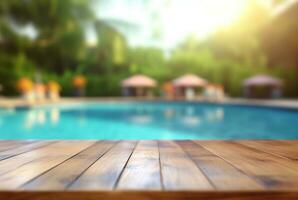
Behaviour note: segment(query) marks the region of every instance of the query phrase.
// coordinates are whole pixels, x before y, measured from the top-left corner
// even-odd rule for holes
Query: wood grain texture
[[[136,147],[125,169],[124,170],[119,182],[117,189],[141,189],[160,190],[162,189],[161,182],[160,172],[159,157],[159,153],[157,141],[140,141]]]
[[[298,166],[297,161],[298,141],[27,141],[0,141],[1,148],[0,155],[4,156],[0,163],[0,199],[101,199],[229,199],[297,199],[298,187]]]
[[[177,143],[184,149],[196,164],[203,172],[209,179],[215,187],[216,189],[223,190],[255,190],[266,189],[262,185],[255,181],[254,179],[243,173],[236,168],[219,157],[208,151],[199,145],[191,141],[178,141]]]
[[[1,141],[0,142],[0,152],[10,150],[8,149],[13,149],[21,146],[25,146],[24,145],[36,142],[38,141],[32,141],[28,140],[27,142],[27,140],[23,141],[13,140],[3,140]]]
[[[240,144],[263,151],[267,153],[268,153],[279,156],[294,160],[297,160],[298,158],[298,141],[278,141],[274,140],[266,141],[254,141],[248,140],[250,141],[239,141]]]
[[[19,187],[34,178],[52,168],[86,148],[95,142],[87,141],[81,142],[77,141],[67,142],[59,142],[45,147],[40,149],[34,150],[30,152],[13,157],[14,158],[3,160],[5,161],[0,162],[1,172],[3,172],[4,167],[3,162],[9,168],[5,170],[7,172],[0,174],[0,189],[15,189]],[[13,166],[13,170],[11,164],[18,164]],[[12,160],[15,162],[10,162]]]
[[[112,190],[115,186],[129,158],[130,157],[137,142],[133,141],[121,141],[102,157],[89,168],[70,186],[70,189],[89,190]]]
[[[158,141],[160,154],[161,170],[162,178],[165,189],[170,190],[181,190],[185,189],[192,190],[198,189],[203,190],[212,189],[212,186],[207,179],[193,161],[189,159],[187,155],[183,151],[175,142],[171,141]]]
[[[35,149],[41,148],[54,143],[54,141],[37,141],[35,142],[30,142],[26,143],[20,142],[20,144],[18,145],[16,144],[12,146],[5,146],[7,147],[6,149],[1,151],[0,154],[0,160],[2,160],[13,157],[14,156],[18,155],[31,151]]]
[[[290,189],[297,190],[298,186],[298,167],[297,162],[282,158],[274,156],[270,154],[247,147],[234,142],[222,141],[197,141],[197,143],[201,145],[208,150],[224,159],[243,172],[248,175],[255,178],[261,184],[268,189]]]
[[[23,189],[40,190],[61,190],[66,189],[68,185],[70,185],[73,181],[79,177],[81,173],[82,173],[96,161],[105,153],[115,144],[118,142],[114,141],[101,141],[93,145],[66,161],[44,174],[38,177],[32,181],[22,186]]]
[[[58,152],[56,148],[57,147],[61,146],[61,143],[67,143],[65,142],[57,142],[59,143],[50,144],[41,148],[37,149],[32,149],[22,154],[14,154],[16,153],[15,151],[9,152],[12,150],[7,150],[9,151],[2,155],[4,156],[11,155],[15,155],[17,156],[12,156],[8,159],[2,160],[0,162],[0,176],[21,166],[31,162],[35,159],[37,159],[43,156],[47,155],[48,151],[52,153],[56,152],[56,156],[57,155],[61,154],[61,148],[58,148]],[[26,148],[26,146],[23,147]]]

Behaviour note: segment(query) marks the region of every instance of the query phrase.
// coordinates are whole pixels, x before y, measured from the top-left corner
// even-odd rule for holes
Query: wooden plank
[[[188,157],[178,145],[172,141],[158,141],[159,145],[160,157],[161,167],[161,171],[163,183],[166,190],[192,190],[197,189],[201,190],[212,189],[211,185],[207,179],[192,160]]]
[[[239,141],[240,144],[254,148],[265,152],[283,157],[290,159],[297,160],[298,158],[298,141],[280,141],[274,140],[267,141],[269,140],[264,141],[248,140],[246,141]]]
[[[285,159],[278,157],[256,150],[246,147],[237,143],[224,141],[197,141],[197,143],[201,145],[208,150],[224,159],[229,162],[237,168],[252,177],[254,177],[268,189],[285,189],[290,190],[292,189],[297,190],[298,186],[298,166],[296,162]]]
[[[162,188],[161,183],[159,157],[158,145],[156,141],[140,141],[136,147],[125,169],[124,170],[119,182],[117,189],[138,189],[155,190],[159,190]]]
[[[0,189],[14,189],[19,187],[27,182],[43,173],[59,164],[88,147],[94,143],[94,141],[68,141],[64,142],[58,142],[40,149],[35,150],[4,160],[0,162],[0,170],[2,173],[0,176]],[[17,166],[13,165],[17,163]],[[5,166],[9,168],[5,169]],[[3,171],[7,171],[4,174]]]
[[[44,147],[53,143],[55,142],[53,141],[35,141],[37,142],[33,142],[26,144],[20,143],[20,146],[16,146],[15,148],[10,148],[5,151],[1,151],[0,154],[0,161],[18,155],[31,151],[38,148]]]
[[[10,150],[8,149],[13,149],[21,146],[35,142],[36,142],[38,141],[28,140],[24,140],[26,141],[20,140],[0,140],[0,152]]]
[[[117,183],[119,177],[128,160],[131,155],[136,144],[136,141],[121,141],[102,157],[97,161],[80,176],[70,187],[70,189],[98,190],[112,190]]]
[[[136,145],[136,141],[123,141],[112,147],[113,141],[103,141],[95,144],[95,141],[62,141],[51,143],[39,141],[30,143],[25,142],[20,146],[6,150],[5,152],[11,151],[12,157],[0,161],[0,189],[7,190],[58,190],[73,189],[100,190],[108,190],[117,189],[117,191],[100,196],[88,196],[95,193],[89,191],[81,194],[81,198],[119,198],[154,199],[177,198],[166,193],[161,193],[151,190],[170,190],[181,198],[230,199],[259,199],[289,197],[276,194],[275,190],[282,190],[293,191],[284,194],[293,194],[298,192],[298,162],[295,158],[298,141],[248,141],[248,145],[245,141],[229,141],[141,141]],[[31,199],[38,198],[49,198],[40,193],[28,193],[16,197],[18,192],[8,197],[22,199],[26,197]],[[68,195],[53,193],[51,197],[67,199],[80,199],[79,196],[72,196],[72,190]],[[133,189],[144,189],[140,193],[133,191],[127,196],[121,192]],[[12,145],[17,143],[10,141],[0,141],[0,145]],[[12,150],[27,149],[22,154],[14,155]],[[34,149],[34,144],[49,144]],[[180,193],[174,190],[193,190]],[[0,191],[0,199],[7,199],[2,196],[3,192]],[[234,192],[248,190],[250,192]],[[119,191],[123,196],[117,196]],[[204,192],[205,189],[212,192]],[[212,186],[217,190],[215,193]],[[274,151],[276,145],[278,150]]]
[[[185,152],[189,155],[196,164],[203,172],[217,189],[222,190],[257,190],[264,189],[264,187],[252,178],[241,172],[230,164],[225,161],[212,153],[203,148],[199,145],[191,141],[178,141],[177,143],[182,147]]]
[[[298,200],[298,192],[288,191],[249,192],[238,191],[230,192],[224,191],[226,192],[202,191],[41,191],[36,191],[30,192],[26,191],[12,192],[4,191],[0,193],[0,199],[19,200],[28,200],[26,199],[35,200],[60,200],[98,200],[102,199],[107,200],[192,200],[190,199],[199,200],[268,200],[266,199],[275,200]]]
[[[68,185],[69,185],[82,173],[89,167],[105,153],[114,145],[118,142],[116,141],[102,141],[95,144],[76,155],[70,159],[61,164],[42,175],[31,181],[23,186],[22,187],[23,189],[44,190],[57,190],[66,189]]]
[[[26,164],[31,162],[35,159],[37,159],[48,154],[48,152],[52,152],[53,149],[57,154],[60,153],[55,150],[55,145],[61,146],[59,145],[63,142],[60,142],[55,144],[55,143],[47,145],[44,146],[38,149],[31,150],[28,150],[28,152],[11,157],[13,156],[11,156],[7,159],[3,160],[0,161],[0,176],[8,172],[18,168],[18,167]],[[10,155],[9,152],[5,152],[5,154],[1,156],[6,156],[13,155],[17,152],[12,151]],[[50,142],[46,141],[44,142],[48,143]]]

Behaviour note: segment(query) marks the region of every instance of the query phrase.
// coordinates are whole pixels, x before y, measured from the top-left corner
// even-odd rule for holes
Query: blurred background
[[[62,96],[84,95],[89,96],[120,96],[123,92],[120,85],[121,81],[132,75],[141,74],[154,78],[160,87],[156,87],[153,91],[154,95],[160,95],[163,84],[185,74],[194,74],[220,86],[229,97],[241,97],[248,94],[244,86],[255,83],[274,82],[269,87],[282,87],[282,97],[291,98],[298,97],[298,1],[294,0],[137,0],[0,0],[0,95],[5,96],[14,96],[21,92],[28,90],[32,87],[32,82],[46,85],[53,90],[59,90]],[[262,87],[256,93],[255,97],[265,97]],[[84,87],[84,91],[78,91],[74,94],[74,87]]]

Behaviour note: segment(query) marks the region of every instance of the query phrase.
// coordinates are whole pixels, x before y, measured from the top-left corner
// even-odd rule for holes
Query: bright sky
[[[167,8],[163,15],[163,19],[166,38],[166,44],[169,45],[174,42],[181,40],[190,34],[194,35],[198,37],[204,37],[218,28],[230,23],[238,17],[245,4],[245,2],[241,0],[185,0],[181,1],[177,0],[178,1],[173,1],[171,6]]]
[[[115,21],[128,23],[134,26],[129,28],[122,26],[114,26],[125,35],[129,43],[134,46],[143,45],[157,46],[167,50],[173,47],[190,35],[200,38],[204,38],[219,28],[229,24],[238,18],[245,7],[253,1],[257,1],[267,6],[271,6],[272,0],[97,0],[98,4],[93,6],[99,19],[111,19]],[[86,28],[86,36],[87,42],[92,44],[96,42],[96,36],[95,31],[90,28]],[[33,27],[29,25],[19,31],[35,38],[36,33]],[[153,37],[153,33],[159,31],[162,33],[159,38]]]
[[[190,35],[193,35],[199,38],[202,38],[215,31],[215,30],[232,22],[239,17],[243,10],[251,0],[147,0],[107,0],[100,4],[97,10],[99,18],[117,19],[129,22],[138,26],[138,29],[133,31],[128,31],[122,28],[122,32],[128,37],[130,44],[135,45],[154,45],[161,46],[167,49],[172,47]],[[161,38],[157,39],[152,37],[152,32],[159,27],[163,34]],[[258,0],[268,6],[271,0]],[[90,34],[90,40],[92,40],[92,34]]]

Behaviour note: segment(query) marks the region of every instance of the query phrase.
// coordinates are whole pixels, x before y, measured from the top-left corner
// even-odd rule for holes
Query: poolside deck
[[[0,97],[0,109],[30,108],[33,107],[44,105],[70,104],[82,103],[91,102],[95,103],[98,102],[121,102],[150,101],[154,102],[159,101],[165,101],[169,102],[174,101],[178,101],[176,100],[167,99],[161,98],[144,98],[122,97],[98,97],[72,98],[70,97],[66,98],[64,97],[56,101],[45,100],[41,102],[37,102],[33,104],[26,102],[19,98],[6,98]],[[274,100],[270,99],[266,100],[256,99],[232,98],[226,98],[218,102],[214,101],[198,100],[191,101],[194,102],[198,102],[198,103],[202,102],[217,103],[225,105],[227,104],[238,105],[246,105],[263,106],[289,109],[293,109],[298,110],[298,99],[290,99],[292,100],[286,99]]]
[[[272,199],[298,199],[298,141],[253,141],[248,141],[0,141],[0,199],[101,199],[158,199]]]

